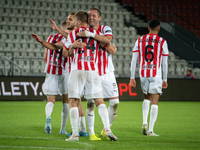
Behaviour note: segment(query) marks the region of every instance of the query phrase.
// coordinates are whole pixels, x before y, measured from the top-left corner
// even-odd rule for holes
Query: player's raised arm
[[[109,44],[112,40],[112,36],[105,36],[93,33],[83,29],[83,31],[82,32],[78,32],[77,35],[81,37],[91,37],[100,42],[100,43]]]
[[[59,28],[58,27],[55,22],[51,19],[49,19],[52,24],[50,25],[52,28],[54,30],[58,32],[64,37],[67,39],[68,35],[68,34]]]
[[[55,50],[62,49],[63,45],[63,43],[61,42],[59,42],[55,44],[49,43],[43,40],[36,34],[31,34],[32,38],[34,38],[37,42],[41,43],[44,47],[48,49]]]

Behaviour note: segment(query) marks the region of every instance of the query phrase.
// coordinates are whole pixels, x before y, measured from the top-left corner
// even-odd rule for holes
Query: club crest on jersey
[[[83,61],[90,62],[94,61],[93,58],[93,56],[80,56],[79,59],[79,61]]]

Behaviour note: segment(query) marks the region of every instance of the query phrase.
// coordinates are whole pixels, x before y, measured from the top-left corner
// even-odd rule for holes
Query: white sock
[[[100,104],[98,107],[98,111],[101,118],[104,126],[104,130],[107,131],[107,130],[111,131],[110,127],[109,118],[108,112],[107,108],[105,104]]]
[[[158,105],[151,105],[150,118],[149,128],[149,132],[153,132],[154,125],[156,121],[158,113]]]
[[[61,130],[65,131],[65,128],[67,123],[69,111],[69,104],[67,103],[63,103],[63,109],[61,113]]]
[[[73,135],[76,135],[74,136],[78,135],[78,131],[79,131],[78,127],[78,123],[79,115],[78,107],[72,107],[74,108],[70,108],[70,118],[71,124]]]
[[[80,131],[84,132],[83,133],[87,132],[86,129],[85,116],[79,117],[80,119]]]
[[[109,115],[110,127],[116,118],[117,116],[117,107],[119,103],[119,99],[112,99],[110,101],[109,99],[109,104],[108,111]]]
[[[143,102],[142,106],[143,120],[143,124],[147,124],[148,114],[149,113],[150,101],[146,99],[144,99]]]
[[[90,136],[93,134],[95,134],[94,129],[94,121],[95,119],[94,110],[92,110],[88,108],[87,107],[86,114],[86,118],[88,127],[89,135]]]
[[[48,102],[45,107],[46,117],[46,118],[51,116],[53,110],[54,104],[52,102]]]

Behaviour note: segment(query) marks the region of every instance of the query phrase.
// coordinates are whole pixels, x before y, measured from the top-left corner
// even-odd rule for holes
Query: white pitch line
[[[86,143],[87,142],[73,141],[67,141],[59,139],[44,138],[40,137],[28,137],[18,136],[14,136],[0,135],[0,137],[14,138],[23,139],[35,139],[39,140],[37,139],[46,140],[54,140],[58,141],[71,142],[76,142],[77,144],[84,145],[92,147],[92,144]]]
[[[0,145],[1,148],[13,148],[20,149],[18,148],[23,149],[51,149],[55,150],[53,149],[66,150],[88,150],[86,149],[82,149],[68,148],[54,147],[44,147],[30,146],[12,146]]]

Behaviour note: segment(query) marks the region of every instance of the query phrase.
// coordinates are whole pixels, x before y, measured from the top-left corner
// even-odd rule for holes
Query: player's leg
[[[149,132],[146,134],[149,136],[159,136],[157,135],[153,132],[154,125],[157,119],[158,111],[158,106],[159,94],[151,94],[151,104],[150,117],[149,128]]]
[[[101,76],[101,81],[103,90],[104,98],[108,98],[109,100],[109,104],[108,111],[109,115],[110,125],[110,127],[116,118],[117,116],[117,108],[119,104],[119,97],[118,88],[116,80],[114,73],[115,72],[109,72],[105,74],[106,75]]]
[[[78,132],[79,130],[78,124],[79,114],[78,107],[80,100],[81,99],[74,98],[70,98],[70,118],[72,130],[72,134],[73,133],[70,137],[71,138],[66,139],[66,141],[75,141],[79,140]]]
[[[155,77],[153,78],[148,79],[150,80],[149,89],[148,93],[150,93],[151,101],[150,119],[149,126],[149,132],[146,134],[149,136],[159,136],[157,135],[153,132],[154,125],[157,119],[158,111],[158,103],[159,97],[162,93],[162,79],[159,77]]]
[[[56,96],[57,95],[59,94],[58,89],[58,84],[60,76],[58,75],[46,74],[46,76],[44,86],[44,94],[47,95],[47,103],[45,107],[46,119],[45,128],[45,132],[48,134],[50,134],[52,129],[51,124],[51,114],[52,114],[55,102]]]
[[[84,137],[88,136],[86,129],[86,127],[85,116],[83,108],[82,103],[79,103],[78,110],[79,108],[79,127],[80,131],[79,132],[79,136],[84,136]]]
[[[50,134],[52,130],[51,123],[51,114],[52,114],[55,102],[55,100],[56,96],[54,95],[47,95],[47,103],[45,107],[46,120],[45,127],[45,132],[48,134]]]
[[[119,104],[119,98],[117,97],[113,97],[115,98],[109,98],[109,105],[108,110],[110,123],[110,127],[112,125],[117,116],[117,108]]]
[[[91,100],[87,100],[87,105],[86,116],[88,128],[90,138],[88,139],[93,141],[97,141],[102,140],[95,134],[94,129],[94,123],[95,117],[94,112],[95,104],[94,100],[90,99]]]
[[[68,81],[69,81],[68,84],[69,91],[68,89],[68,94],[70,101],[70,119],[71,123],[72,131],[73,134],[69,137],[71,138],[66,139],[66,141],[75,141],[79,140],[78,134],[79,130],[78,123],[79,118],[79,114],[78,107],[81,102],[80,98],[84,88],[86,79],[85,81],[86,74],[85,76],[85,71],[79,70],[75,70],[77,71],[73,71],[69,74]]]
[[[107,108],[103,100],[103,93],[102,89],[101,80],[97,72],[93,71],[89,72],[87,72],[87,77],[85,89],[85,98],[88,99],[94,99],[95,103],[98,108],[98,111],[104,125],[106,132],[107,135],[110,140],[114,140],[116,141],[117,139],[112,133],[110,129],[109,117]]]
[[[68,73],[64,73],[64,71],[59,81],[59,89],[62,94],[62,106],[63,106],[61,114],[61,128],[59,134],[68,134],[65,130],[65,128],[67,123],[69,112],[69,106],[68,91]]]
[[[149,111],[150,103],[150,94],[144,94],[144,99],[142,105],[143,120],[142,131],[143,135],[147,135],[147,129],[148,123],[147,123]]]
[[[112,141],[116,141],[118,140],[117,138],[112,132],[110,128],[110,123],[109,118],[108,111],[103,99],[101,98],[96,98],[98,99],[94,99],[97,107],[98,109],[98,111],[104,126],[103,130],[105,134],[104,136],[108,138],[108,139]]]
[[[69,112],[69,103],[68,94],[62,94],[62,104],[63,108],[61,114],[61,127],[59,135],[60,134],[68,134],[65,129],[67,123]]]

